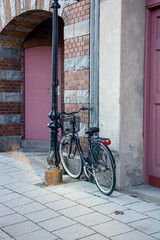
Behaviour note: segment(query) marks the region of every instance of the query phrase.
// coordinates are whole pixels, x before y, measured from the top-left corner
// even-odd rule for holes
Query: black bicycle
[[[80,117],[75,114],[85,110],[92,110],[92,108],[81,107],[78,111],[69,113],[63,112],[64,116],[60,119],[62,131],[65,135],[61,139],[59,148],[60,158],[63,167],[67,174],[74,178],[79,178],[84,170],[85,174],[88,179],[93,178],[96,184],[101,192],[106,195],[110,195],[113,191],[115,187],[116,181],[116,175],[115,171],[116,167],[114,158],[108,146],[112,142],[107,138],[102,138],[98,137],[99,127],[91,127],[86,130],[85,133],[88,134],[88,141],[89,145],[88,154],[84,154],[80,142],[78,134],[80,130]]]

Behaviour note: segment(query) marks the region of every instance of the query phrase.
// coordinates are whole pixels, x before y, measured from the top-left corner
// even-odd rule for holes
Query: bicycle
[[[79,178],[84,170],[85,174],[88,180],[92,176],[98,188],[102,193],[106,195],[110,195],[114,190],[116,182],[116,175],[115,171],[116,167],[114,158],[111,151],[108,146],[111,142],[109,138],[100,138],[98,135],[99,131],[99,127],[91,127],[84,131],[88,135],[88,139],[89,145],[88,154],[84,154],[80,142],[78,134],[80,130],[80,117],[75,115],[78,113],[85,110],[92,110],[92,108],[88,107],[89,108],[83,107],[77,111],[68,113],[63,112],[61,113],[65,116],[60,118],[60,122],[63,134],[65,134],[60,141],[59,152],[62,165],[67,174],[73,178]]]

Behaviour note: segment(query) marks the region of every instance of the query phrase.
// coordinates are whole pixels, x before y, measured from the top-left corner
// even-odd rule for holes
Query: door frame
[[[149,116],[150,110],[150,87],[149,89],[150,83],[150,69],[151,50],[150,52],[151,46],[151,19],[152,13],[151,15],[152,10],[156,7],[160,7],[160,0],[147,0],[146,3],[146,27],[145,46],[145,68],[144,87],[144,152],[143,171],[143,178],[144,184],[148,184],[149,182],[149,146],[150,148],[149,141],[149,136],[150,114]]]

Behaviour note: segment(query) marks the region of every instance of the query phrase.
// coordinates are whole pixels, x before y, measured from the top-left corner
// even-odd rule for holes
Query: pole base
[[[58,169],[56,168],[52,168],[54,169],[46,170],[45,173],[45,184],[48,185],[54,185],[61,184],[62,182],[62,170],[58,168]]]

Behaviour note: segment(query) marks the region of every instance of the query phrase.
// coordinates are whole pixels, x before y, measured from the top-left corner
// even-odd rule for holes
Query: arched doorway
[[[52,12],[41,9],[36,10],[25,9],[28,11],[16,12],[18,15],[13,18],[10,14],[7,18],[7,22],[3,22],[2,26],[0,25],[1,32],[0,33],[0,83],[0,101],[1,103],[0,114],[3,120],[0,131],[0,151],[13,150],[21,147],[21,143],[25,139],[27,121],[26,117],[28,113],[25,112],[26,106],[25,102],[27,97],[25,89],[25,56],[26,52],[31,52],[31,49],[42,49],[51,49],[49,50],[45,50],[51,53],[52,39]],[[63,56],[63,21],[60,16],[58,21],[59,27],[58,45],[61,50],[59,55]],[[49,140],[50,131],[47,127],[47,125],[50,121],[48,115],[51,109],[51,100],[48,109],[45,107],[46,111],[42,116],[46,115],[47,120],[43,123],[47,133],[45,135],[43,132],[44,140]],[[41,65],[50,65],[50,72],[52,67],[52,63],[51,54],[47,54],[49,61],[45,60],[48,64],[41,63]],[[61,69],[62,61],[60,56],[59,68]],[[42,104],[37,106],[36,110],[41,109]],[[31,139],[43,139],[36,136]],[[28,112],[31,118],[31,111]],[[50,76],[50,85],[52,81]],[[41,125],[38,129],[42,129]],[[49,70],[45,69],[47,73]],[[10,16],[10,22],[8,19]],[[42,66],[41,68],[41,74],[42,72]],[[47,74],[46,78],[49,78]],[[37,118],[41,119],[41,116]],[[32,132],[34,128],[32,127]],[[40,71],[39,67],[38,71]]]

